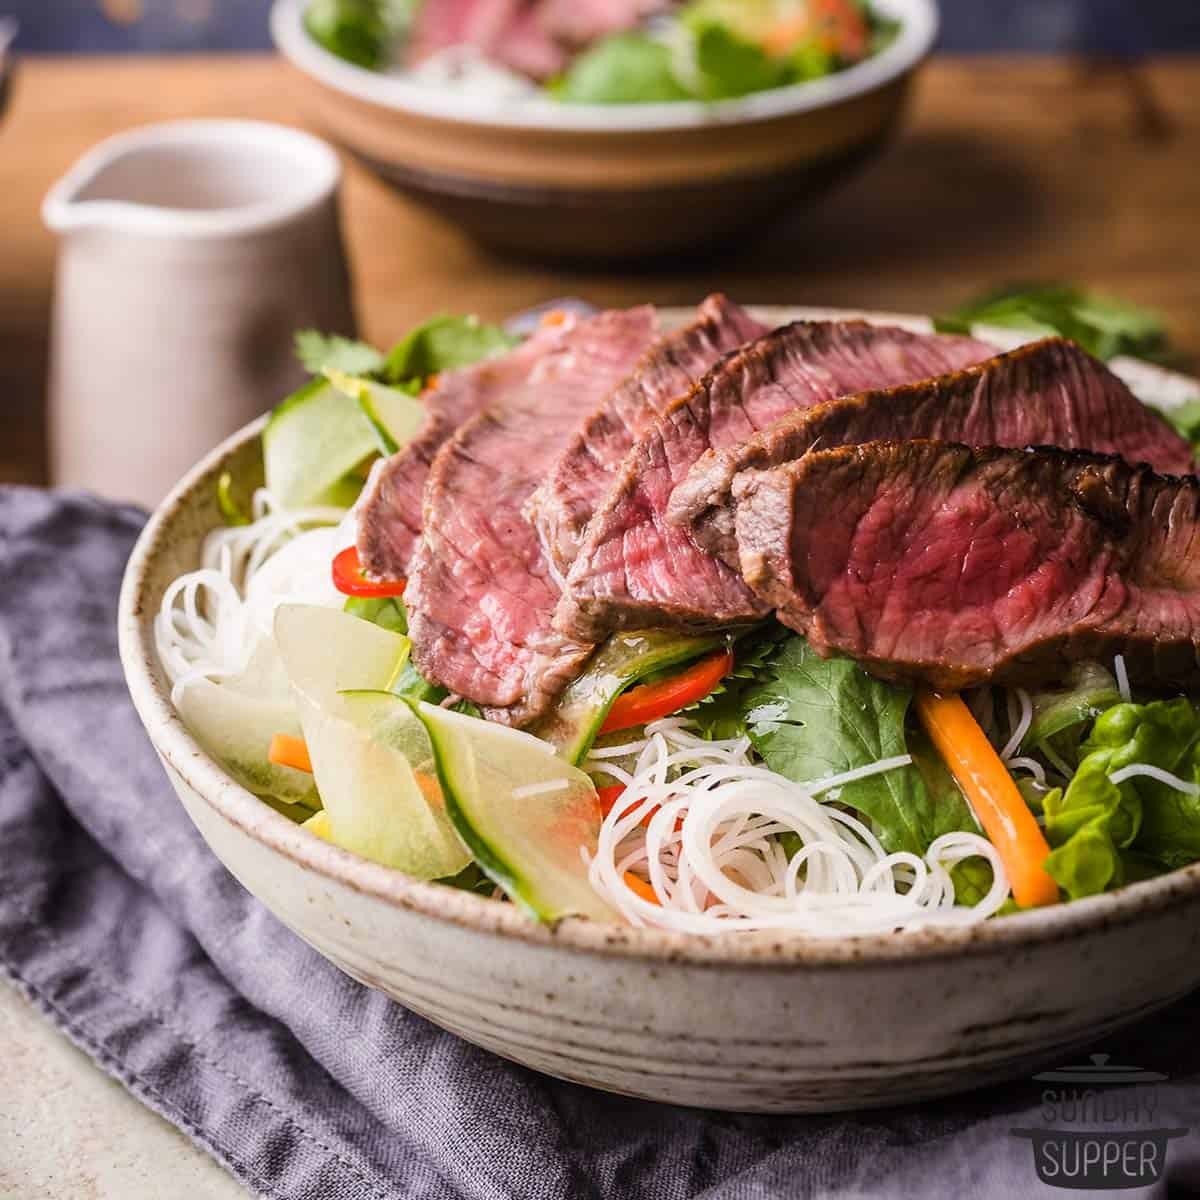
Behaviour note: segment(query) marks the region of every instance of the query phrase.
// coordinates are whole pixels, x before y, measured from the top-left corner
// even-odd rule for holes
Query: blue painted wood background
[[[943,48],[956,51],[1054,51],[1075,50],[1135,56],[1156,51],[1200,50],[1200,0],[943,0]],[[267,20],[268,0],[0,0],[0,14],[11,13],[22,21],[18,47],[30,52],[130,52],[253,49],[268,48]]]

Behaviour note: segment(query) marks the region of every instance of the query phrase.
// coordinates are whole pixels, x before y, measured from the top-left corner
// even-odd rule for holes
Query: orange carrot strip
[[[1046,906],[1059,902],[1059,886],[1043,867],[1051,849],[1005,766],[962,699],[957,695],[942,696],[923,690],[916,697],[917,711],[932,741],[957,780],[1006,869],[1015,900],[1023,907]]]
[[[652,904],[660,906],[660,902],[652,886],[646,881],[627,870],[624,874],[624,881],[627,887],[642,899]]]
[[[277,732],[272,738],[268,753],[268,761],[275,765],[286,766],[312,774],[313,768],[306,744],[303,739]]]

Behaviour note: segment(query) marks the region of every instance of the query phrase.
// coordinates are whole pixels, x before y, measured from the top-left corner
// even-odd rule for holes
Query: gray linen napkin
[[[921,1106],[848,1116],[769,1118],[692,1111],[614,1097],[537,1075],[468,1045],[343,976],[282,926],[232,879],[211,855],[177,803],[127,697],[117,657],[114,610],[121,572],[143,516],[81,495],[0,488],[0,968],[106,1071],[195,1140],[259,1195],[290,1200],[396,1200],[403,1197],[655,1200],[822,1196],[1053,1196],[1035,1177],[1032,1144],[1009,1131],[1039,1124],[1039,1085],[1029,1081]],[[1200,1046],[1195,1033],[1200,1004],[1192,998],[1098,1048],[1116,1059],[1170,1074],[1154,1124],[1200,1129]],[[1193,1134],[1169,1147],[1171,1192],[1200,1187],[1200,1138]]]

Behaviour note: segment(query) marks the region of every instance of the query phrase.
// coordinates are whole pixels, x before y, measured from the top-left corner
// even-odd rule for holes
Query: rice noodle
[[[1119,654],[1114,657],[1114,669],[1119,693],[1123,701],[1127,703],[1131,702],[1132,696],[1124,656]]]
[[[1000,753],[1001,759],[1007,762],[1019,749],[1032,724],[1033,716],[1033,705],[1029,694],[1025,689],[1017,688],[1015,693],[1016,699],[1020,707],[1020,717],[1012,728],[1012,734]],[[1010,705],[1010,723],[1012,712],[1012,700],[1014,692],[1009,691]]]
[[[244,670],[261,638],[270,635],[275,610],[280,603],[295,602],[340,606],[344,599],[333,586],[329,568],[334,554],[354,540],[353,517],[343,509],[323,506],[285,512],[265,488],[254,492],[250,524],[213,530],[204,540],[200,568],[176,578],[165,591],[155,622],[156,652],[172,685],[175,702],[188,683],[199,678],[215,680],[235,675]]]
[[[1110,782],[1116,786],[1134,777],[1148,777],[1193,797],[1200,797],[1200,786],[1185,780],[1164,769],[1149,764],[1135,763],[1121,768],[1111,773],[1108,777]]]
[[[950,833],[937,838],[923,855],[886,852],[870,828],[858,817],[814,795],[870,774],[890,770],[911,761],[906,755],[807,785],[794,783],[753,761],[748,738],[708,742],[693,734],[678,716],[649,724],[643,739],[624,748],[638,756],[621,802],[605,817],[589,868],[592,885],[632,923],[700,934],[770,928],[826,937],[883,932],[937,923],[973,923],[995,914],[1010,893],[1006,875],[994,846],[975,832]],[[956,904],[951,867],[969,857],[983,857],[993,866],[993,886],[973,908]],[[628,870],[647,878],[660,903],[645,901],[624,884]],[[794,834],[802,845],[789,859],[779,835]],[[615,769],[601,756],[587,765],[610,774]]]
[[[1039,786],[1046,786],[1046,773],[1044,767],[1035,758],[1022,756],[1008,759],[1005,764],[1010,771],[1021,770],[1028,770]]]

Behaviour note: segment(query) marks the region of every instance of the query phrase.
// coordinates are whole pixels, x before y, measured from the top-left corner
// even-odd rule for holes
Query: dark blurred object
[[[1044,51],[1136,59],[1146,54],[1200,49],[1200,4],[1195,0],[942,0],[943,33],[938,48],[955,52],[1006,51]]]
[[[15,18],[0,15],[0,115],[2,115],[7,106],[10,96],[15,65],[11,48],[19,31],[19,25]]]
[[[944,29],[940,48],[954,52],[1015,51],[1077,52],[1129,58],[1148,53],[1200,50],[1200,0],[942,0]],[[270,47],[265,0],[3,0],[3,8],[22,20],[22,32],[17,48],[39,52],[90,52],[266,49]]]

